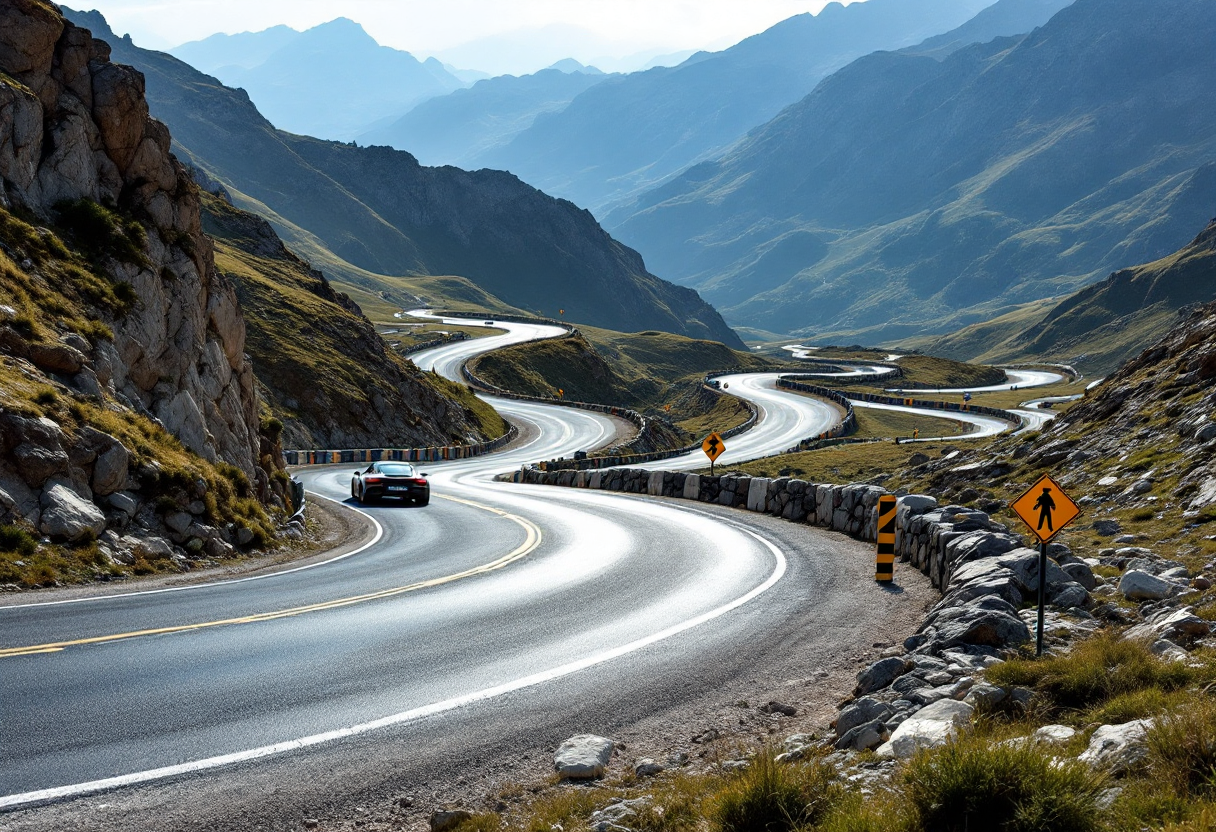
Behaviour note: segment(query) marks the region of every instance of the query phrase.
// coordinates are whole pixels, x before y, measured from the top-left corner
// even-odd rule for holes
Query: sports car
[[[430,493],[429,484],[426,473],[418,473],[413,465],[404,462],[382,461],[373,463],[365,470],[355,472],[351,483],[351,496],[362,503],[370,503],[386,497],[400,498],[419,506],[424,506],[429,503]]]

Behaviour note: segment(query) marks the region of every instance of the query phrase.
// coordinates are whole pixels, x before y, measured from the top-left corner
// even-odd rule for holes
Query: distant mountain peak
[[[605,73],[593,66],[587,66],[572,58],[567,58],[556,62],[547,68],[558,70],[567,74],[572,74],[577,73],[591,75],[602,75]]]

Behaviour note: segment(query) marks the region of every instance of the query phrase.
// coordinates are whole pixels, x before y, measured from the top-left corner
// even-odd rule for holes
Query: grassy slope
[[[580,337],[529,344],[497,351],[475,361],[473,367],[480,376],[499,386],[527,394],[553,396],[562,388],[567,399],[626,406],[672,419],[690,440],[713,430],[723,430],[745,422],[750,412],[735,397],[723,397],[704,391],[699,381],[707,371],[740,366],[761,370],[769,365],[764,360],[729,348],[717,342],[701,341],[661,332],[623,333],[581,326]]]
[[[1156,262],[1117,272],[1101,283],[1085,289],[1059,303],[1031,305],[1021,311],[988,323],[974,325],[934,343],[932,349],[956,356],[973,357],[979,360],[1047,360],[1075,362],[1092,374],[1105,374],[1164,334],[1176,323],[1178,310],[1189,305],[1216,300],[1216,222],[1188,246]]]
[[[205,199],[206,228],[216,240],[216,267],[235,281],[246,318],[249,350],[271,411],[287,425],[287,444],[331,446],[335,431],[368,433],[361,443],[373,447],[384,445],[426,445],[467,441],[470,428],[488,437],[501,436],[506,427],[492,409],[470,394],[465,387],[441,381],[387,350],[365,318],[338,297],[306,263],[264,239],[259,220],[208,194]],[[458,399],[458,409],[442,425],[426,416],[426,409],[445,398]]]

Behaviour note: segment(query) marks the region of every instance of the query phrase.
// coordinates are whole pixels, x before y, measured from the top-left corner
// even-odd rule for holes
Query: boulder
[[[1175,591],[1175,586],[1171,583],[1149,574],[1138,570],[1132,570],[1125,573],[1120,580],[1118,588],[1125,598],[1135,601],[1150,600],[1160,600],[1171,597]]]
[[[39,344],[30,344],[28,352],[30,360],[42,370],[63,375],[74,375],[84,368],[87,358],[79,351],[65,344]]]
[[[910,757],[923,748],[931,748],[943,745],[955,737],[960,729],[968,724],[975,709],[966,703],[948,699],[942,699],[925,707],[903,722],[893,731],[889,740],[877,749],[877,756],[901,759]]]
[[[570,779],[591,779],[603,777],[615,746],[612,740],[594,735],[585,734],[571,737],[560,746],[554,757],[554,767],[560,777]]]
[[[1088,748],[1078,758],[1093,767],[1104,770],[1116,775],[1126,772],[1143,760],[1147,755],[1146,733],[1152,725],[1152,720],[1142,719],[1118,725],[1102,725],[1092,735]]]
[[[166,526],[170,529],[179,534],[184,534],[194,521],[192,515],[186,512],[178,511],[174,511],[165,515],[164,520]]]
[[[928,645],[919,649],[936,651],[946,647],[968,644],[973,645],[983,645],[1002,649],[1019,645],[1029,641],[1031,637],[1028,627],[1017,615],[1014,607],[990,595],[974,605],[948,609],[941,613],[932,624],[935,630]],[[991,602],[1001,602],[999,606]]]
[[[644,758],[636,762],[634,769],[635,777],[651,777],[659,774],[666,770],[664,766],[651,758]]]
[[[1072,739],[1077,733],[1075,729],[1062,725],[1049,725],[1043,726],[1036,730],[1033,736],[1033,740],[1037,743],[1041,744],[1060,745],[1065,743]]]
[[[862,695],[886,688],[897,678],[912,669],[914,665],[899,657],[890,657],[876,662],[858,674],[858,683],[854,691],[854,695]]]
[[[890,705],[870,697],[863,697],[856,700],[853,704],[841,711],[837,718],[835,727],[838,736],[844,736],[860,725],[876,720],[884,721],[894,715],[894,708]]]
[[[128,471],[129,453],[125,447],[116,442],[97,456],[92,475],[92,487],[95,494],[102,496],[109,495],[121,489],[125,483]]]
[[[1063,565],[1061,567],[1067,576],[1073,581],[1079,584],[1086,590],[1092,592],[1098,585],[1096,577],[1090,567],[1085,563],[1081,561],[1075,561]]]
[[[50,478],[67,472],[70,464],[68,454],[59,447],[32,442],[23,442],[12,451],[18,473],[28,485],[34,488],[40,487]]]
[[[1156,641],[1162,639],[1176,643],[1185,642],[1210,635],[1210,624],[1194,614],[1190,606],[1171,611],[1166,611],[1164,615],[1152,617],[1144,623],[1134,626],[1125,632],[1124,638],[1131,640]]]
[[[92,503],[79,496],[65,485],[57,484],[41,493],[41,531],[52,538],[74,542],[100,535],[106,529],[106,519],[104,514]]]
[[[878,719],[854,727],[836,741],[834,746],[836,750],[842,750],[865,751],[873,749],[881,745],[889,734],[883,720]]]

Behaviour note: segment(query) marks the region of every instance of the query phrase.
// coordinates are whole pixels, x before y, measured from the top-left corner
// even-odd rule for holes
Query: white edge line
[[[344,506],[350,510],[368,519],[375,527],[375,534],[372,540],[352,551],[323,561],[265,574],[219,581],[108,595],[99,595],[80,598],[22,604],[0,607],[0,613],[9,609],[21,609],[93,602],[100,602],[109,600],[192,590],[231,585],[283,576],[324,566],[358,555],[376,544],[383,538],[384,530],[380,523],[368,513],[350,506]],[[341,501],[312,492],[308,492],[311,496],[343,506]]]
[[[777,546],[749,529],[736,526],[739,530],[755,539],[770,550],[777,562],[773,573],[761,584],[734,601],[681,623],[616,648],[493,687],[416,708],[361,724],[231,754],[89,782],[0,797],[0,809],[10,809],[26,805],[85,795],[269,757],[413,721],[538,685],[584,670],[645,648],[719,617],[755,599],[780,581],[787,569],[787,559]]]

